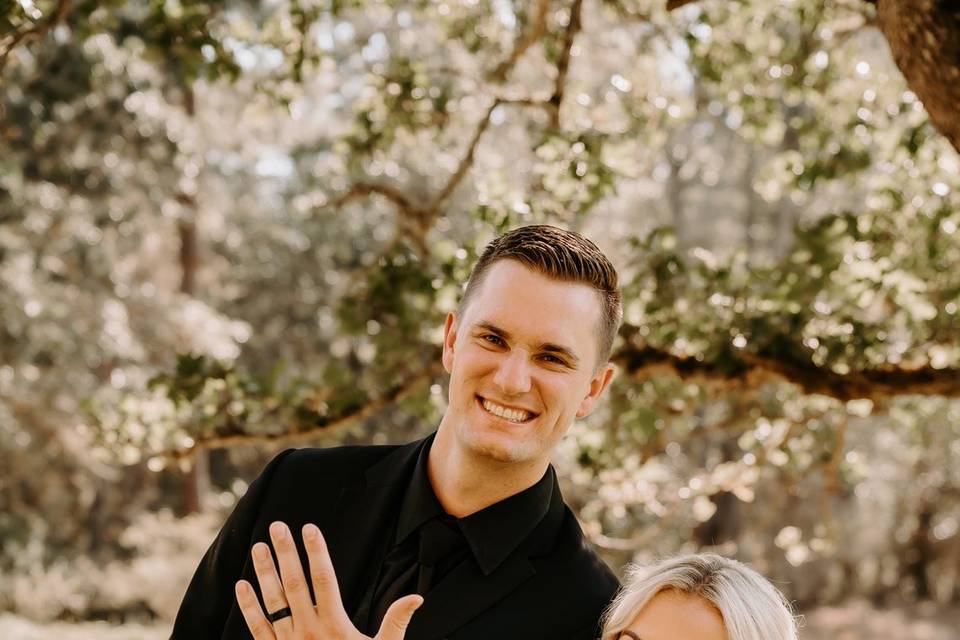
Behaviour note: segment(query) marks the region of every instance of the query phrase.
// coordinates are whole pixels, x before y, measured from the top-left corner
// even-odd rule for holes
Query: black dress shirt
[[[368,588],[353,618],[357,627],[372,635],[377,632],[387,608],[400,597],[414,593],[426,596],[435,588],[442,588],[443,579],[463,562],[475,563],[484,575],[490,575],[536,527],[548,511],[555,482],[552,466],[536,484],[501,501],[463,518],[456,518],[446,513],[437,498],[429,479],[427,462],[432,440],[421,451],[408,486],[405,491],[393,535],[388,537],[389,545],[377,572],[377,578]]]

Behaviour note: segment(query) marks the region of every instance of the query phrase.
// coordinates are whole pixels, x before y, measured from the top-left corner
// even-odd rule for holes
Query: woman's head
[[[742,563],[713,554],[699,554],[668,559],[650,567],[634,567],[629,571],[627,583],[610,606],[604,617],[602,640],[667,640],[797,640],[796,622],[788,604],[780,592],[759,574]]]

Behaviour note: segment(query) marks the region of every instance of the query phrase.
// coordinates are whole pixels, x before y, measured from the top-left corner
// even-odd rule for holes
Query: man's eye
[[[498,345],[498,346],[503,344],[503,340],[498,336],[490,334],[482,336],[482,339],[492,344]]]
[[[562,365],[566,365],[566,362],[560,358],[556,356],[550,355],[544,355],[543,358],[546,361],[552,364]]]

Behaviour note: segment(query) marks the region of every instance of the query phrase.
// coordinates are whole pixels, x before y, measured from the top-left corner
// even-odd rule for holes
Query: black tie
[[[416,593],[424,596],[443,576],[438,570],[442,563],[463,545],[465,541],[455,521],[451,518],[435,518],[422,525],[420,532],[419,557],[419,570]]]
[[[384,560],[381,577],[373,598],[369,628],[372,633],[376,633],[389,606],[399,598],[414,593],[425,595],[452,567],[449,561],[459,557],[457,550],[466,550],[466,543],[453,517],[434,517],[422,525],[417,536],[393,548]],[[412,546],[419,537],[417,548]]]

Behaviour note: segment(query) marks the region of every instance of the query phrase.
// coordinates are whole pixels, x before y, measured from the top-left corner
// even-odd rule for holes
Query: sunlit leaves
[[[645,341],[687,355],[702,354],[710,361],[731,346],[754,353],[809,361],[818,366],[834,367],[840,372],[905,362],[927,363],[926,350],[934,349],[939,367],[955,364],[953,343],[958,330],[956,315],[957,275],[943,265],[957,259],[958,246],[955,235],[942,233],[943,220],[953,220],[945,211],[941,216],[915,218],[851,213],[828,216],[797,231],[796,247],[780,266],[770,269],[748,265],[742,254],[719,260],[703,249],[694,250],[691,261],[676,253],[675,241],[667,230],[652,234],[640,246],[645,259],[627,286],[626,322],[638,327]],[[927,250],[915,252],[902,251],[910,244]]]
[[[931,533],[953,539],[956,407],[938,398],[893,400],[860,386],[852,402],[812,394],[768,374],[772,369],[797,383],[890,371],[948,372],[960,364],[960,162],[893,69],[866,2],[698,2],[668,14],[660,1],[583,3],[582,30],[571,30],[570,3],[472,2],[181,2],[80,3],[64,25],[14,50],[5,70],[0,140],[0,390],[10,435],[0,439],[0,467],[24,450],[63,455],[39,436],[52,423],[112,460],[159,470],[170,452],[299,437],[407,440],[434,427],[445,402],[436,356],[444,314],[455,309],[471,264],[493,235],[519,224],[545,221],[585,230],[616,258],[626,295],[623,349],[661,360],[621,371],[607,409],[577,427],[562,458],[586,531],[623,551],[665,552],[722,538],[728,549],[787,570],[846,552],[864,563],[891,553],[879,538],[858,555],[844,545],[876,508],[889,539],[909,539],[913,531],[892,516],[927,495],[913,487],[908,473],[922,465],[922,487],[944,503]],[[64,464],[54,499],[70,486],[73,468]],[[658,375],[666,358],[687,376]],[[193,258],[182,233],[197,231]],[[33,525],[17,519],[3,534]]]
[[[365,96],[357,106],[354,123],[354,131],[346,140],[351,152],[355,154],[368,154],[375,148],[389,148],[398,129],[416,130],[427,127],[442,129],[446,121],[447,103],[449,99],[449,86],[445,84],[430,84],[421,64],[402,58],[390,60],[390,66],[381,73],[373,72]]]
[[[581,133],[572,140],[556,134],[547,138],[534,150],[537,161],[534,167],[534,174],[538,179],[542,194],[536,201],[536,207],[557,220],[568,219],[574,215],[586,213],[598,202],[613,190],[615,174],[603,157],[605,135]]]

